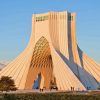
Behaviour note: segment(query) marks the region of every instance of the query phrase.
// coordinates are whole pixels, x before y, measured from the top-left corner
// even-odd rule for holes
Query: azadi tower
[[[70,90],[72,86],[76,90],[80,89],[81,90],[85,90],[89,89],[93,90],[98,88],[100,84],[100,65],[90,58],[78,47],[76,39],[76,14],[74,13],[69,13],[65,11],[66,12],[50,12],[42,14],[34,14],[32,17],[32,32],[30,40],[27,47],[26,48],[19,56],[0,71],[0,77],[3,76],[9,76],[13,78],[18,89],[26,89],[28,90],[38,88],[44,88],[49,89],[51,84],[55,84],[58,88],[58,90]],[[38,87],[35,86],[37,85]]]

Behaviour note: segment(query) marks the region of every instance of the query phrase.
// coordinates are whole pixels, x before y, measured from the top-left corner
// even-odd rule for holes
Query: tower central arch
[[[32,57],[30,65],[29,70],[27,77],[26,83],[25,85],[25,89],[32,89],[32,85],[33,87],[37,79],[37,77],[40,73],[41,75],[41,79],[40,79],[38,84],[38,88],[42,88],[46,87],[44,88],[49,89],[51,80],[52,80],[53,74],[52,76],[53,68],[51,53],[49,43],[46,38],[42,36],[37,42],[35,45],[35,46]]]

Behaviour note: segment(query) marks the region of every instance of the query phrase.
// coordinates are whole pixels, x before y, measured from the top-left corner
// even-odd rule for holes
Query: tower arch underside
[[[41,79],[39,83],[39,87],[37,88],[44,88],[49,89],[51,80],[52,80],[53,76],[53,67],[51,54],[49,44],[47,40],[42,36],[37,42],[35,45],[34,51],[32,56],[32,60],[31,61],[29,70],[26,81],[25,88],[26,89],[31,89],[33,88],[33,84],[34,85],[38,75],[41,74]]]

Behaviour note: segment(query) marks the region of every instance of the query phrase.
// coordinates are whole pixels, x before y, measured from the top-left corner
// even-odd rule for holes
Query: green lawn
[[[96,95],[86,94],[76,94],[62,93],[17,93],[15,94],[0,94],[0,100],[100,100],[100,95]]]

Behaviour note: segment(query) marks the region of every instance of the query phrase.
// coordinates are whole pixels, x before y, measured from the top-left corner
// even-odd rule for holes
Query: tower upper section
[[[43,36],[50,40],[52,43],[55,49],[59,51],[65,55],[67,56],[65,57],[69,57],[68,52],[68,38],[69,36],[73,38],[76,42],[76,14],[74,13],[70,13],[66,11],[62,12],[51,12],[40,14],[33,14],[32,21],[32,36],[35,38],[31,40],[35,40],[35,44],[38,40],[38,39],[42,37]]]

